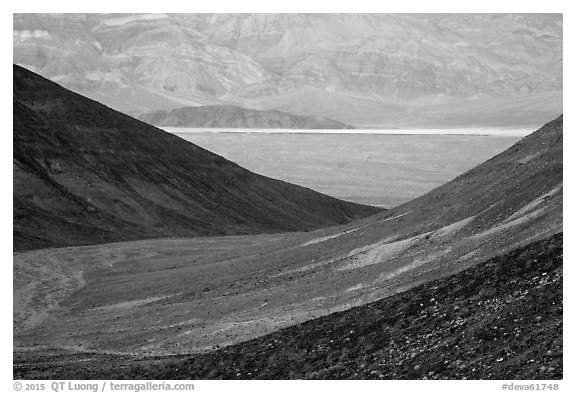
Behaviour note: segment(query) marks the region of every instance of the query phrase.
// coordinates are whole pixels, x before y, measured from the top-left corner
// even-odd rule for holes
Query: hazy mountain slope
[[[157,237],[260,233],[311,229],[345,222],[374,213],[378,209],[337,200],[307,189],[257,175],[199,147],[67,90],[16,65],[13,71],[14,153],[14,246],[17,251],[34,248],[55,247]]]
[[[556,235],[502,255],[455,275],[440,279],[376,302],[316,319],[246,342],[206,354],[187,358],[150,359],[107,355],[62,353],[57,356],[44,355],[32,360],[25,353],[15,360],[14,378],[40,378],[117,379],[532,379],[562,379],[563,375],[563,283],[563,235]]]
[[[306,129],[333,129],[352,128],[344,124],[328,119],[298,116],[275,110],[257,111],[229,105],[220,105],[216,106],[186,107],[170,110],[160,110],[136,114],[136,118],[156,126],[169,127],[217,127],[222,128],[226,127],[239,128],[282,128],[287,129],[291,128]]]
[[[458,128],[495,127],[499,128],[516,127],[531,129],[555,116],[562,111],[563,103],[562,91],[556,91],[508,96],[478,96],[466,99],[441,95],[408,102],[372,97],[366,97],[335,92],[328,92],[318,89],[305,88],[294,92],[271,97],[249,99],[249,105],[257,108],[272,107],[280,110],[305,116],[311,116],[320,111],[327,117],[352,125],[356,128]]]
[[[15,14],[14,49],[14,62],[62,84],[66,87],[83,94],[112,99],[118,109],[158,109],[157,101],[161,98],[175,106],[182,106],[182,102],[204,102],[206,96],[211,103],[217,102],[216,96],[237,85],[255,83],[269,78],[267,71],[248,57],[238,52],[205,42],[202,35],[191,26],[186,26],[164,15],[56,14]],[[135,98],[130,100],[113,100],[118,96]]]
[[[346,225],[309,232],[271,235],[155,240],[26,252],[14,256],[14,341],[17,354],[47,343],[42,351],[52,353],[87,351],[109,351],[128,356],[202,352],[248,340],[301,322],[375,301],[433,280],[457,273],[483,261],[562,232],[563,218],[563,120],[560,116],[497,156],[423,196],[396,208]]]
[[[466,117],[470,108],[483,105],[482,98],[500,100],[514,107],[516,99],[537,101],[539,95],[556,93],[553,108],[518,108],[526,118],[495,107],[487,125],[504,126],[541,124],[562,110],[563,68],[563,20],[560,14],[203,14],[118,15],[97,14],[14,14],[14,61],[70,88],[124,111],[147,111],[185,106],[230,104],[260,110],[276,109],[304,116],[328,117],[347,124],[394,127],[431,125],[467,126]],[[438,101],[447,103],[440,113],[431,113]],[[324,100],[306,103],[312,93]]]
[[[562,70],[561,49],[554,46],[561,42],[561,19],[558,15],[480,14],[288,14],[257,15],[251,14],[216,14],[209,17],[204,32],[212,42],[249,54],[273,71],[284,76],[290,81],[305,78],[312,84],[338,90],[361,92],[396,98],[412,98],[433,93],[456,94],[507,94],[540,89],[556,89],[562,84],[557,79]],[[527,62],[531,57],[536,61]]]

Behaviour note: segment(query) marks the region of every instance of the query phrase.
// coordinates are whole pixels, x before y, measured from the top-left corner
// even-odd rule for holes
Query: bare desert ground
[[[511,135],[501,132],[490,135],[403,135],[350,133],[358,130],[346,130],[346,134],[302,133],[281,133],[268,131],[262,132],[176,132],[178,136],[223,156],[254,172],[307,187],[340,199],[387,208],[392,208],[417,197],[439,186],[508,148],[521,138],[520,133],[513,131]]]

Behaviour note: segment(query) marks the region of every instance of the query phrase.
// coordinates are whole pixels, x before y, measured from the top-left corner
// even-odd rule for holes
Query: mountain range
[[[232,105],[255,110],[279,110],[296,115],[327,118],[356,127],[409,127],[534,126],[562,113],[563,65],[563,20],[560,14],[206,14],[14,14],[14,61],[68,88],[102,102],[115,109],[132,114],[190,106]]]
[[[210,105],[198,107],[184,107],[171,110],[158,110],[137,114],[136,118],[159,127],[185,127],[244,128],[309,129],[347,129],[352,127],[339,122],[328,119],[299,116],[276,110],[252,110],[230,105]]]

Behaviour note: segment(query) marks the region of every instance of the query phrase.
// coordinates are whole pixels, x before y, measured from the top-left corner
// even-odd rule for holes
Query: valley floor
[[[187,132],[183,129],[169,129],[182,138],[223,156],[254,172],[295,184],[301,185],[343,200],[386,208],[392,208],[424,194],[434,188],[444,184],[459,175],[510,147],[529,131],[523,130],[475,130],[468,134],[462,130],[420,130],[424,135],[402,135],[376,134],[377,130],[363,130],[371,133],[363,133],[359,130],[346,130],[342,133],[328,133],[333,130],[293,130],[276,133],[272,130],[212,129],[203,129]],[[430,134],[440,132],[464,132],[458,135]],[[475,132],[489,134],[476,136]]]
[[[454,275],[433,281],[373,303],[332,314],[206,354],[156,357],[137,357],[108,353],[80,352],[76,350],[40,348],[16,351],[14,355],[14,379],[319,379],[563,379],[563,315],[562,280],[563,234],[559,234],[501,255]]]

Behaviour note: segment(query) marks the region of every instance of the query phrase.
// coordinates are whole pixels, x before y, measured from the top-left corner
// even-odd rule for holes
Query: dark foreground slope
[[[211,105],[198,107],[185,107],[169,110],[160,110],[142,113],[136,116],[141,120],[157,126],[174,127],[203,127],[232,128],[256,128],[307,129],[346,129],[351,127],[333,120],[324,118],[300,116],[276,110],[253,110],[231,105]]]
[[[330,315],[207,355],[172,364],[165,368],[152,367],[148,371],[154,379],[196,378],[203,379],[225,378],[230,379],[346,378],[425,379],[562,379],[562,254],[562,233],[500,256],[453,276],[431,282],[384,300]]]
[[[92,244],[146,238],[226,234],[248,234],[311,229],[342,223],[375,213],[378,209],[341,201],[304,188],[254,174],[223,158],[183,140],[65,89],[21,67],[13,66],[14,152],[13,178],[14,184],[14,247],[16,251],[39,248]]]
[[[458,274],[430,282],[386,299],[326,316],[249,341],[206,354],[185,358],[150,359],[91,354],[41,355],[34,359],[24,352],[15,359],[14,378],[145,379],[462,379],[561,379],[563,375],[562,317],[563,311],[562,284],[562,234],[558,234],[487,261]]]

